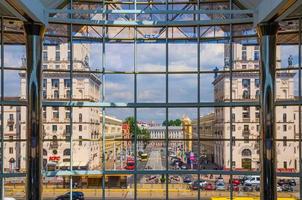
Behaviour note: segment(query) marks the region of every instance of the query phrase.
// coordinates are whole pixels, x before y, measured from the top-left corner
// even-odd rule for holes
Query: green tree
[[[169,120],[167,124],[167,120],[164,120],[162,124],[164,126],[168,125],[169,126],[181,126],[181,124],[182,124],[180,119],[177,119],[173,120]]]

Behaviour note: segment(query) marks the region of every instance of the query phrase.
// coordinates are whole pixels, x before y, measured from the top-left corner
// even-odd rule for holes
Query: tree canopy
[[[169,120],[167,124],[167,120],[163,121],[162,125],[164,126],[168,125],[169,126],[181,126],[182,123],[180,119],[177,119],[173,120]]]

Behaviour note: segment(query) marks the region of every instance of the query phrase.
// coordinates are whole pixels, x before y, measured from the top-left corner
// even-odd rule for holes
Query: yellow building
[[[184,148],[186,152],[191,152],[192,150],[192,124],[191,119],[187,116],[183,116],[181,120],[182,121],[183,131],[185,141],[185,145]]]

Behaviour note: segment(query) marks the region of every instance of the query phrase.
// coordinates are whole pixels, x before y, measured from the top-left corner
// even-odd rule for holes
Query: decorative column
[[[276,36],[278,29],[278,23],[272,22],[274,23],[267,23],[262,23],[258,25],[257,30],[260,40],[260,49],[261,53],[260,66],[261,90],[261,97],[260,101],[261,107],[261,133],[260,131],[261,139],[261,151],[260,155],[261,163],[260,169],[261,171],[261,190],[260,192],[261,200],[277,200],[276,181],[276,147],[275,140],[276,136],[275,123],[274,102],[275,96],[275,81],[276,59]]]
[[[43,25],[32,23],[25,23],[26,38],[27,44],[26,43],[27,65],[27,95],[28,99],[27,122],[27,176],[26,200],[42,200],[42,149],[43,144],[42,139],[42,118],[41,114],[42,106],[41,101],[42,63],[41,54],[42,56],[42,42],[44,34],[45,27]]]

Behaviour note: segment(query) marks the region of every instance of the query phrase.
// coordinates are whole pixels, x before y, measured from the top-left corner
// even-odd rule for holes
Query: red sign
[[[49,159],[49,161],[55,161],[56,162],[60,160],[60,156],[50,156]]]

